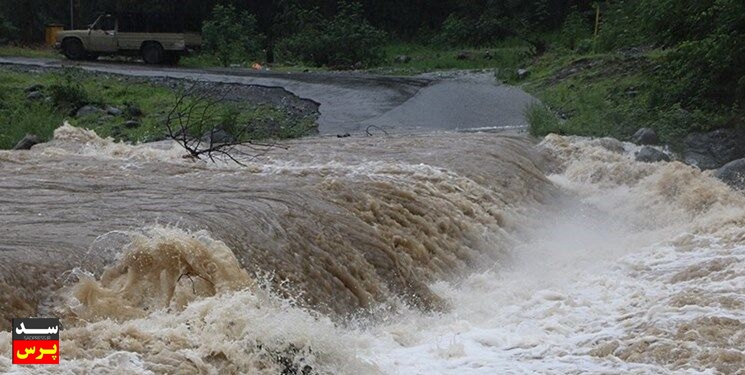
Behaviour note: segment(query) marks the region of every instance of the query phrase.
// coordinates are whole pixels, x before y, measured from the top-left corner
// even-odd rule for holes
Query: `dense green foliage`
[[[639,8],[650,35],[658,35],[653,41],[674,49],[665,65],[667,69],[665,83],[672,86],[670,101],[678,102],[685,106],[704,106],[720,104],[736,105],[745,109],[745,2],[738,0],[675,1],[671,0],[659,1],[644,0]]]
[[[281,59],[312,64],[316,66],[347,67],[358,67],[367,66],[380,62],[383,56],[382,48],[386,38],[385,33],[373,27],[365,20],[360,3],[341,3],[339,13],[331,19],[327,20],[323,19],[317,9],[305,10],[294,7],[289,9],[287,14],[282,15],[286,25],[295,32],[285,37],[278,42],[277,50]]]
[[[0,13],[0,44],[5,43],[13,39],[18,32],[17,28],[10,22]]]
[[[590,38],[592,31],[586,15],[583,22],[573,21],[574,15],[567,17],[561,33],[548,54],[537,59],[532,68],[534,72],[527,87],[541,98],[558,116],[557,121],[547,121],[543,111],[531,130],[537,135],[553,132],[625,138],[642,126],[655,127],[664,139],[674,142],[692,131],[703,131],[725,126],[743,126],[745,104],[745,3],[738,0],[625,0],[601,7],[600,31],[597,38]],[[585,39],[579,31],[579,40],[572,49],[573,29],[581,30],[585,23]]]
[[[203,22],[202,35],[204,42],[204,49],[216,56],[223,66],[227,66],[235,62],[240,62],[248,58],[256,58],[263,54],[261,50],[263,36],[256,31],[256,18],[246,11],[238,11],[231,5],[227,6],[217,5],[213,10],[211,18]]]

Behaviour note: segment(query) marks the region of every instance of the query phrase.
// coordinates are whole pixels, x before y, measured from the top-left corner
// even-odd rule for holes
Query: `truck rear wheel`
[[[159,43],[155,42],[151,42],[144,45],[141,50],[143,59],[147,64],[161,64],[164,62],[165,54],[163,47]]]
[[[86,57],[86,52],[83,46],[81,41],[77,39],[72,38],[70,39],[66,39],[63,41],[62,48],[63,53],[68,59],[73,60],[81,60]]]

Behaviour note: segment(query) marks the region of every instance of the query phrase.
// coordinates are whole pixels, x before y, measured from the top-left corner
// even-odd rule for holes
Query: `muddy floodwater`
[[[0,312],[3,317],[60,316],[60,366],[44,368],[49,372],[206,373],[408,374],[583,373],[736,373],[745,367],[745,197],[708,175],[678,162],[649,164],[633,162],[634,146],[608,147],[608,141],[550,135],[538,143],[521,136],[444,132],[419,135],[322,137],[291,141],[268,151],[246,149],[241,166],[228,160],[208,163],[186,159],[182,150],[168,142],[131,146],[99,138],[95,133],[65,125],[57,130],[53,141],[23,152],[0,151]],[[34,369],[10,365],[9,319],[1,321],[0,372],[32,373]]]

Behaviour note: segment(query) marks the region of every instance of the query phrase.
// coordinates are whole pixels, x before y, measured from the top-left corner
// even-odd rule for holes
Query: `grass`
[[[383,61],[376,67],[371,68],[371,72],[386,74],[406,75],[445,70],[495,70],[499,69],[512,72],[525,62],[528,51],[526,47],[508,43],[490,48],[453,48],[429,46],[413,43],[398,42],[389,44],[384,48],[385,56]],[[398,61],[399,56],[407,56],[410,61]]]
[[[512,73],[526,61],[528,49],[513,41],[507,41],[502,44],[489,48],[468,48],[438,47],[409,42],[391,42],[384,47],[384,56],[381,62],[367,69],[369,73],[396,75],[412,75],[428,72],[454,70],[501,70]],[[214,56],[204,53],[182,58],[180,65],[186,67],[202,68],[222,66]],[[272,63],[267,65],[272,71],[281,72],[306,72],[329,71],[328,67],[317,67],[300,64]],[[248,61],[241,64],[243,68],[248,68],[253,61]],[[409,61],[398,61],[399,56],[407,56]]]
[[[564,134],[561,121],[557,117],[554,112],[550,110],[547,106],[541,103],[536,103],[534,102],[527,107],[525,111],[525,116],[530,126],[529,130],[531,135],[536,136],[544,135],[550,133]]]
[[[724,126],[728,117],[720,113],[695,111],[685,111],[678,105],[665,103],[659,99],[665,88],[660,85],[655,77],[655,71],[664,55],[660,50],[653,50],[637,56],[627,56],[617,53],[593,54],[581,54],[549,52],[531,65],[531,75],[526,81],[520,83],[527,91],[537,96],[553,113],[557,121],[547,121],[545,110],[533,109],[527,112],[531,134],[538,136],[552,133],[592,136],[609,136],[624,140],[629,138],[640,127],[654,128],[663,141],[677,144],[687,133]]]
[[[94,130],[101,136],[134,143],[163,139],[165,134],[164,119],[177,101],[178,92],[164,86],[144,81],[138,83],[115,76],[99,76],[72,69],[63,72],[45,73],[29,73],[0,68],[0,149],[11,149],[26,133],[34,134],[45,140],[49,140],[55,128],[67,120],[73,125]],[[215,107],[216,121],[231,120],[238,124],[250,124],[248,139],[283,138],[292,138],[304,135],[315,127],[314,119],[293,117],[281,109],[264,105],[257,106],[245,103],[221,102]],[[102,108],[112,106],[124,110],[124,114],[116,116],[101,113],[78,118],[73,115],[81,104],[92,104]],[[26,89],[33,85],[43,85],[42,91],[46,98],[38,100],[27,100]],[[127,113],[126,107],[138,107],[143,115],[135,116]],[[127,120],[137,120],[141,126],[131,128],[123,126]],[[81,96],[80,103],[67,103],[68,98]]]
[[[40,46],[20,46],[7,45],[3,46],[0,46],[0,56],[5,57],[18,57],[41,58],[59,58],[61,55],[57,51],[50,47]]]

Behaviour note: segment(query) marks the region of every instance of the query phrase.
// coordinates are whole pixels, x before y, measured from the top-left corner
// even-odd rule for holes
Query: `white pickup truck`
[[[201,36],[197,33],[184,32],[184,28],[167,15],[142,13],[110,13],[101,15],[87,30],[74,30],[62,31],[57,34],[57,47],[69,60],[94,60],[103,55],[117,55],[140,56],[147,64],[177,64],[181,56],[201,47],[202,43]]]

